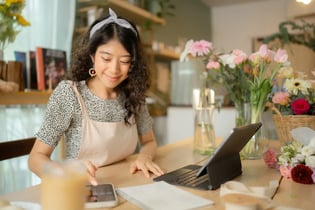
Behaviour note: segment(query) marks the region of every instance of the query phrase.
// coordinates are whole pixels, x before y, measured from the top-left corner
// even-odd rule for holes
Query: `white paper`
[[[308,145],[312,138],[315,138],[315,131],[312,129],[308,127],[300,127],[298,128],[292,129],[291,132],[292,137],[297,141],[298,141],[304,145]]]
[[[202,207],[213,204],[213,201],[200,197],[169,184],[163,181],[148,184],[130,187],[120,188],[117,189],[118,194],[119,194],[127,200],[133,203],[142,209],[151,210],[177,210],[194,209]]]

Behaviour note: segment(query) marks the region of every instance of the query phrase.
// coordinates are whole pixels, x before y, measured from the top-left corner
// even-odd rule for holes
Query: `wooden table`
[[[275,203],[279,205],[293,207],[308,210],[314,209],[315,191],[315,185],[305,185],[296,183],[288,179],[282,179],[279,171],[267,167],[262,160],[242,160],[243,170],[243,174],[235,179],[249,186],[267,186],[271,180],[278,180],[280,183],[279,189],[273,199]],[[193,163],[201,164],[208,159],[207,157],[192,153],[192,139],[186,139],[181,141],[160,147],[157,154],[156,161],[165,172]],[[152,183],[152,177],[149,179],[144,177],[143,173],[129,174],[129,168],[130,164],[137,156],[132,156],[128,159],[112,165],[104,167],[98,170],[97,177],[99,183],[111,182],[117,187],[124,187]],[[27,201],[40,203],[40,185],[38,185],[15,192],[3,195],[0,195],[0,199],[7,199],[11,201]],[[203,209],[225,209],[219,195],[220,190],[208,191],[197,190],[183,187],[179,187],[179,188],[213,201],[216,203],[212,206],[209,206]],[[119,197],[120,201],[118,206],[113,209],[126,209],[130,210],[139,208],[121,197]]]

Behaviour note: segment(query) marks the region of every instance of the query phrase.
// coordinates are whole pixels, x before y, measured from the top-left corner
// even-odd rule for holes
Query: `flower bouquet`
[[[315,91],[312,85],[311,80],[305,80],[303,74],[294,73],[293,68],[283,68],[279,73],[277,80],[284,81],[282,86],[282,82],[280,82],[280,85],[276,85],[276,91],[271,95],[270,100],[274,106],[272,108],[275,113],[273,116],[278,137],[281,142],[292,141],[294,140],[290,132],[293,129],[299,127],[307,127],[315,129]]]
[[[294,181],[300,183],[307,184],[311,184],[315,183],[315,132],[308,128],[296,128],[301,129],[302,134],[307,129],[311,130],[313,134],[313,138],[308,138],[304,141],[299,140],[290,142],[285,145],[281,147],[280,154],[276,154],[276,153],[273,149],[269,149],[264,153],[263,158],[267,166],[273,168],[279,169],[282,176],[286,178],[290,178]]]
[[[20,31],[20,27],[29,26],[30,24],[22,15],[21,13],[25,6],[25,0],[0,0],[0,17],[1,21],[0,26],[0,50],[4,49],[8,43],[14,42],[15,39],[17,35]]]
[[[215,149],[216,145],[215,140],[216,136],[215,135],[213,123],[213,112],[216,105],[215,100],[215,94],[213,90],[209,89],[207,84],[208,78],[208,74],[205,65],[204,68],[200,74],[199,89],[193,90],[194,125],[194,152],[205,155],[211,155]],[[212,43],[204,40],[197,41],[189,40],[186,44],[185,48],[181,55],[180,60],[182,62],[188,61],[190,59],[197,59],[202,61],[206,65],[207,60],[209,55],[210,57],[213,52],[213,47]]]

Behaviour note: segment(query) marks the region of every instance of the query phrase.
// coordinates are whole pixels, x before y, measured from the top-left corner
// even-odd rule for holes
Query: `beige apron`
[[[91,120],[89,117],[82,97],[79,93],[75,84],[71,82],[71,84],[78,99],[80,106],[82,110],[82,140],[78,157],[78,159],[83,160],[90,160],[94,165],[98,167],[110,164],[123,159],[135,152],[138,140],[138,136],[136,124],[134,122],[131,126],[127,126],[124,121],[120,122],[102,122]]]

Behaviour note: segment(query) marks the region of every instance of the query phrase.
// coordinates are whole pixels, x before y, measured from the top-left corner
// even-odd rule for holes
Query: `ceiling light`
[[[296,0],[296,2],[299,2],[304,4],[308,4],[313,0]]]

